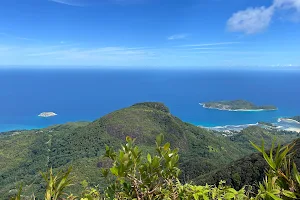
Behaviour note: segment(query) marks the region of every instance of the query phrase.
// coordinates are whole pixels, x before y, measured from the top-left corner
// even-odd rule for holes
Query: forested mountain
[[[139,103],[127,108],[122,109],[109,114],[91,123],[85,122],[71,123],[49,127],[44,129],[28,131],[16,131],[0,134],[0,196],[6,197],[14,193],[17,185],[22,182],[24,183],[24,192],[30,194],[34,191],[37,195],[42,188],[41,182],[41,178],[38,174],[39,171],[46,171],[51,167],[56,171],[66,168],[71,165],[73,166],[73,174],[77,183],[86,180],[93,185],[98,185],[102,187],[106,184],[101,175],[100,167],[111,165],[102,156],[105,151],[105,144],[117,148],[124,142],[126,135],[136,139],[136,143],[146,152],[153,152],[155,138],[158,134],[162,133],[165,137],[166,142],[170,142],[173,147],[179,148],[180,160],[180,167],[182,171],[181,177],[183,181],[197,180],[198,177],[228,164],[250,154],[255,151],[249,143],[250,140],[256,143],[260,142],[262,138],[270,145],[272,140],[275,136],[282,143],[287,143],[298,137],[298,134],[292,133],[284,133],[275,131],[271,132],[255,126],[246,129],[232,136],[224,137],[221,133],[207,130],[184,122],[172,115],[167,107],[160,103]],[[75,194],[79,185],[72,187]]]

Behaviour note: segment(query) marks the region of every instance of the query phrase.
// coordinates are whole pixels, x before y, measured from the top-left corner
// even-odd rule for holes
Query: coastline
[[[293,119],[287,118],[278,118],[277,122],[281,122],[284,121],[282,122],[293,123],[300,124],[300,122],[297,121]]]
[[[289,131],[300,133],[300,128],[291,127],[289,128],[284,129],[284,130]]]
[[[203,108],[210,109],[218,110],[223,111],[238,112],[254,112],[269,111],[275,111],[279,109],[236,109],[234,110],[230,109],[226,109],[216,108],[204,106],[206,105],[203,103],[199,103]]]
[[[215,129],[226,128],[230,128],[230,127],[234,128],[238,128],[251,126],[255,126],[259,125],[258,121],[257,123],[249,124],[240,124],[236,125],[232,124],[221,126],[214,126],[210,127],[206,126],[198,125],[196,126],[199,127],[210,129],[214,128]]]
[[[0,124],[0,136],[1,134],[2,133],[14,131],[28,131],[38,129],[46,128],[47,126],[46,127],[42,126],[36,126],[26,125],[12,124],[6,125],[2,124],[1,126]]]
[[[211,126],[195,125],[198,127],[216,131],[221,132],[230,132],[234,131],[235,132],[239,132],[248,127],[253,126],[258,126],[264,128],[269,128],[262,125],[261,125],[257,122],[258,123],[248,124],[233,125],[215,126]],[[272,124],[277,127],[268,127],[274,130],[283,131],[287,131],[300,133],[300,126],[296,126],[299,124],[295,124],[295,126],[286,126],[279,123],[285,122],[283,121],[279,121],[276,123],[272,123]]]

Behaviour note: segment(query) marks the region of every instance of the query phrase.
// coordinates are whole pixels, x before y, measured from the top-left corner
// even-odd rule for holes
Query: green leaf
[[[228,200],[232,199],[236,196],[232,193],[226,193],[224,196],[225,199]]]
[[[197,200],[199,199],[199,194],[195,193],[197,194],[193,194],[194,199]]]
[[[284,196],[295,199],[297,198],[296,194],[290,191],[284,190],[282,191]]]
[[[114,167],[110,168],[111,173],[115,175],[116,176],[118,176],[118,168],[117,167]]]
[[[233,188],[229,188],[226,190],[234,194],[238,194],[238,192]]]
[[[160,134],[156,136],[156,142],[158,146],[160,146],[163,140],[163,134]]]
[[[152,160],[151,157],[151,156],[148,152],[147,159],[150,164]]]
[[[298,171],[295,163],[293,163],[293,174],[295,178],[299,185],[300,185],[300,176],[299,171]]]
[[[272,159],[268,157],[268,156],[265,151],[261,152],[263,153],[263,156],[265,160],[268,164],[273,170],[276,170],[276,165]]]
[[[132,141],[132,138],[130,136],[126,136],[126,142],[128,142],[128,143]]]
[[[163,147],[163,148],[166,152],[170,147],[170,143],[166,143]]]
[[[262,153],[262,149],[252,142],[250,140],[251,145],[260,152]]]
[[[281,198],[277,196],[270,192],[267,192],[267,193],[272,199],[277,200],[283,200]]]

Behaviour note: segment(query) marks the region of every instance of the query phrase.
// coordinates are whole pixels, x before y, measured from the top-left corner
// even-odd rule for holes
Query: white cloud
[[[170,36],[166,39],[170,40],[174,40],[183,39],[187,38],[187,35],[185,34],[176,34],[171,36]]]
[[[300,11],[300,0],[274,0],[274,4],[273,5],[278,8],[287,9],[295,8],[296,9],[299,11]]]
[[[237,32],[243,32],[247,34],[251,34],[263,31],[264,30],[268,27],[271,21],[274,11],[273,7],[266,8],[264,7],[261,7],[257,8],[249,8],[243,11],[239,11],[239,12],[233,14],[233,15],[227,22],[227,26],[230,31]]]
[[[268,7],[263,7],[249,8],[245,10],[239,11],[233,14],[229,20],[227,22],[227,27],[229,31],[236,32],[242,32],[248,34],[252,34],[260,32],[265,30],[269,26],[276,11],[279,11],[285,9],[291,9],[296,10],[293,12],[299,13],[300,11],[300,0],[274,0],[272,5]]]

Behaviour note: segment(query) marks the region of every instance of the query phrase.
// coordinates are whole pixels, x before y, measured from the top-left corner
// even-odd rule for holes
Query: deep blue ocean
[[[5,131],[19,129],[28,129],[45,127],[50,125],[76,121],[92,121],[111,112],[131,105],[138,102],[151,101],[157,101],[165,103],[170,109],[172,113],[187,122],[204,126],[214,126],[250,124],[260,121],[276,122],[279,117],[300,115],[300,70],[235,70],[145,70],[105,70],[95,69],[85,70],[81,69],[57,70],[1,69],[0,74],[0,131]],[[244,99],[260,105],[271,104],[278,107],[279,111],[253,112],[233,112],[205,109],[200,106],[200,102],[224,100],[234,100],[237,99]],[[41,118],[36,115],[45,111],[53,111],[59,115],[49,118]]]

